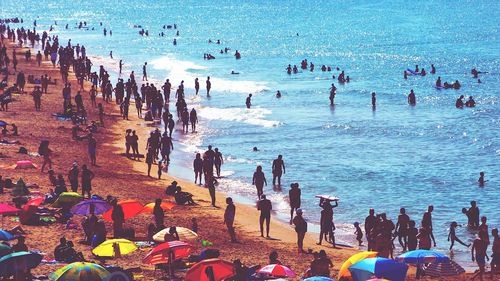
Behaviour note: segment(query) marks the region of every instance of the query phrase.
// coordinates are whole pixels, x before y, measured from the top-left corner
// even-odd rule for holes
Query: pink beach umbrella
[[[285,266],[277,264],[272,264],[263,267],[257,271],[261,276],[268,277],[292,277],[292,278],[296,276],[295,272],[293,271],[289,268]]]

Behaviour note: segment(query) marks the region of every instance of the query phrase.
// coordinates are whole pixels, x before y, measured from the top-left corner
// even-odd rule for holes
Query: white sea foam
[[[204,74],[202,75],[199,73],[205,71],[207,67],[199,65],[194,62],[176,59],[170,56],[165,56],[149,62],[155,70],[163,70],[167,72],[164,78],[169,77],[173,85],[179,81],[182,80],[186,81],[185,87],[192,90],[194,86],[192,82],[195,78],[199,78],[200,85],[203,90],[206,78]],[[261,82],[245,80],[229,80],[211,76],[212,90],[216,92],[252,93],[257,93],[269,90],[266,82]]]
[[[258,126],[267,127],[275,127],[281,124],[281,122],[273,120],[268,120],[264,119],[266,116],[271,114],[272,112],[268,109],[257,107],[251,109],[241,108],[224,108],[202,107],[199,112],[199,115],[203,118],[210,120],[219,120],[240,122]]]

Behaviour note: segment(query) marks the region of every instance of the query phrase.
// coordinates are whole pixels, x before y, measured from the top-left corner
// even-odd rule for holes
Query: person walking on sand
[[[41,169],[42,174],[44,171],[45,166],[48,164],[49,170],[52,170],[52,162],[51,158],[52,150],[48,147],[49,145],[49,141],[42,141],[42,143],[40,145],[38,152],[42,157],[43,155],[43,163]]]
[[[147,174],[148,172],[148,177],[151,177],[150,172],[151,172],[151,168],[154,161],[153,162],[154,157],[153,153],[154,149],[150,148],[149,148],[147,153],[146,156],[145,162],[146,162],[148,167]]]
[[[41,111],[41,101],[42,91],[41,91],[39,86],[35,86],[35,90],[32,93],[33,98],[35,107],[36,112],[37,111]]]
[[[88,137],[88,151],[89,157],[93,166],[97,166],[96,161],[96,156],[97,142],[92,133],[90,133]]]
[[[266,195],[262,194],[260,199],[257,204],[257,209],[260,210],[260,217],[259,221],[260,227],[261,237],[264,237],[263,230],[264,220],[266,223],[266,238],[270,238],[269,234],[270,226],[270,220],[271,216],[272,204],[270,200],[266,199]]]
[[[479,271],[475,274],[473,276],[471,280],[475,280],[475,278],[479,276],[479,280],[483,281],[483,276],[485,271],[486,259],[489,260],[489,258],[486,252],[487,248],[487,243],[484,237],[484,233],[480,232],[477,238],[474,240],[471,251],[471,256],[473,263],[475,260],[479,268]]]
[[[261,199],[262,194],[263,196],[263,191],[264,183],[267,187],[267,182],[265,176],[265,175],[262,171],[262,166],[258,165],[260,166],[257,166],[256,170],[253,175],[252,184],[256,186],[257,190],[258,199]]]
[[[91,197],[92,181],[95,176],[95,174],[86,167],[88,166],[84,164],[82,167],[81,183],[82,187],[82,196],[85,197],[85,193],[87,193],[89,200]]]
[[[295,211],[301,207],[301,191],[298,183],[292,183],[290,186],[289,195],[290,209],[291,207],[290,214],[290,224],[294,223],[293,222],[294,212]]]
[[[208,76],[206,82],[207,97],[210,97],[210,93],[209,95],[211,89],[211,85],[210,76]]]
[[[142,81],[148,81],[147,76],[147,62],[145,62],[143,66],[143,74]]]
[[[235,236],[234,222],[236,209],[232,199],[231,197],[227,197],[226,199],[226,203],[227,205],[224,214],[224,223],[226,226],[231,239],[232,244],[233,243],[237,243],[236,234]]]
[[[297,234],[298,253],[306,253],[303,249],[303,243],[305,235],[307,231],[307,223],[303,217],[302,214],[302,209],[298,208],[296,212],[296,216],[293,219],[293,223],[295,226],[295,230]]]
[[[285,174],[286,172],[285,166],[282,155],[278,155],[278,158],[274,160],[273,161],[272,167],[273,181],[273,186],[277,185],[276,184],[276,178],[278,181],[278,186],[281,186],[281,178],[282,174]]]

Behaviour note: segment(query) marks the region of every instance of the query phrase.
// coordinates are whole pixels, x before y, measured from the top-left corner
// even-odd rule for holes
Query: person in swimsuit
[[[406,213],[405,208],[401,208],[400,211],[400,215],[398,216],[398,220],[396,225],[395,230],[397,234],[399,243],[403,249],[403,251],[406,251],[407,245],[408,244],[407,235],[408,223],[410,220],[409,216]]]
[[[273,185],[276,185],[276,178],[278,181],[278,186],[281,186],[281,176],[286,173],[285,165],[283,159],[282,160],[282,155],[278,155],[278,158],[273,161],[272,167],[273,181]]]
[[[475,280],[475,279],[478,275],[481,281],[483,280],[483,276],[485,269],[486,260],[485,259],[489,260],[489,257],[488,257],[486,252],[487,248],[487,243],[484,237],[484,232],[480,232],[478,236],[474,241],[472,246],[471,255],[472,261],[477,263],[479,268],[479,272],[476,273],[471,280]]]
[[[262,171],[262,166],[258,165],[260,166],[257,166],[255,173],[254,171],[253,177],[252,184],[256,186],[257,190],[257,194],[259,199],[261,199],[262,194],[263,196],[263,191],[264,183],[267,187],[267,182],[265,176],[265,175]]]
[[[266,238],[270,238],[269,234],[270,226],[270,221],[272,206],[272,204],[270,200],[266,199],[266,197],[263,193],[260,197],[261,198],[258,202],[257,205],[257,209],[261,211],[259,220],[260,226],[261,237],[264,237],[263,230],[263,226],[265,220],[266,223]]]
[[[492,252],[491,267],[491,278],[493,281],[493,276],[496,275],[499,270],[500,264],[500,237],[498,233],[498,229],[493,227],[492,231],[492,235],[494,239],[493,243]]]
[[[470,244],[468,245],[463,242],[456,236],[456,232],[455,230],[458,225],[455,221],[451,223],[448,237],[448,241],[451,241],[450,250],[451,251],[454,245],[455,240],[456,241],[465,246],[469,248]]]

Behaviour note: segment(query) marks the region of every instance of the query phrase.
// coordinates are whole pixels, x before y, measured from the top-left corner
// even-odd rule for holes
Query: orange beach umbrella
[[[133,217],[140,213],[144,208],[144,207],[139,201],[135,200],[125,200],[123,201],[119,201],[118,204],[122,207],[124,214],[124,219],[128,219]],[[112,215],[113,207],[103,214],[103,216],[104,220],[108,221],[112,221]]]

